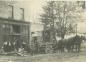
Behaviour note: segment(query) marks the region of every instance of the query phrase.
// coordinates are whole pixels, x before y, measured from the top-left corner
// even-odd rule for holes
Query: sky
[[[86,33],[86,9],[85,12],[84,11],[81,15],[83,20],[80,20],[83,22],[78,22],[78,32],[82,33]]]
[[[43,11],[42,6],[46,5],[45,4],[45,1],[43,0],[23,0],[18,2],[21,3],[19,5],[24,7],[26,12],[25,15],[26,15],[26,19],[32,22],[38,22],[39,20],[39,16]]]
[[[42,7],[44,4],[45,6],[45,1],[41,0],[32,0],[24,1],[26,0],[22,1],[24,0],[18,2],[21,3],[17,5],[20,6],[21,6],[25,8],[25,15],[26,21],[34,22],[32,25],[31,23],[31,31],[39,31],[43,30],[43,25],[39,24],[34,24],[34,23],[39,23],[40,19],[39,20],[39,15],[43,12]]]
[[[25,17],[31,22],[36,22],[40,21],[39,18],[39,16],[43,11],[42,7],[45,5],[46,5],[46,1],[50,1],[48,0],[44,1],[46,0],[21,0],[24,2],[20,2],[24,4],[23,5],[27,10],[27,11],[26,15],[28,15],[28,17]],[[86,16],[86,11],[81,14],[82,18],[85,18],[84,22],[80,22],[76,23],[78,24],[77,28],[78,26],[78,32],[82,33],[85,32],[86,32],[86,25],[85,27],[86,23],[86,19],[85,14]],[[27,8],[28,8],[29,9],[27,9]]]

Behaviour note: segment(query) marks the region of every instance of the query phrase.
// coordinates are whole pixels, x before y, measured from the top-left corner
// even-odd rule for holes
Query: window
[[[16,33],[20,33],[20,26],[18,25],[13,25],[13,32]]]
[[[8,24],[3,24],[2,27],[4,33],[10,33],[10,29],[11,31],[10,26],[9,24]]]

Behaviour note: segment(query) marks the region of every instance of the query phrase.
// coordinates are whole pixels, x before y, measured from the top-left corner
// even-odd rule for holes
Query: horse
[[[53,47],[54,53],[58,52],[62,52],[60,53],[64,52],[64,48],[65,44],[64,39],[59,40],[58,42],[55,42],[57,43],[53,45]]]
[[[76,36],[66,39],[62,39],[58,41],[54,47],[54,50],[60,52],[65,52],[66,49],[67,51],[68,52],[80,52],[80,51],[82,40],[86,40],[86,38],[84,36],[74,35]]]
[[[77,35],[73,37],[68,39],[66,43],[65,41],[66,50],[67,48],[68,52],[76,52],[80,52],[82,40],[86,40],[86,38],[83,36],[81,36]],[[74,50],[75,50],[76,51],[74,51]]]

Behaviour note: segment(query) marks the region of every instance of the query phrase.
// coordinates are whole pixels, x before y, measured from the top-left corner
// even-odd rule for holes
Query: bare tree
[[[53,33],[52,37],[53,36],[52,38],[55,38],[56,31],[58,33],[56,34],[62,38],[64,38],[66,34],[73,32],[74,32],[75,27],[74,29],[75,23],[77,20],[78,22],[77,18],[79,18],[80,14],[81,9],[82,11],[82,6],[79,6],[76,0],[75,2],[69,1],[50,1],[46,4],[48,5],[43,7],[44,11],[45,12],[41,15],[41,19],[44,24],[45,24],[45,27],[48,27],[51,31]]]
[[[56,6],[54,7],[56,7],[57,19],[57,27],[58,25],[57,33],[60,33],[58,35],[62,37],[60,38],[64,38],[66,34],[75,32],[75,28],[74,28],[76,24],[74,24],[78,21],[80,21],[76,19],[80,17],[80,13],[82,9],[82,6],[80,6],[77,4],[77,0],[76,2],[66,1],[68,2],[62,1],[58,2],[60,1],[56,2]]]

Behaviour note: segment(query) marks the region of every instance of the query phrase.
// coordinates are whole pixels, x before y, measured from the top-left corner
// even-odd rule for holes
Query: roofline
[[[9,18],[0,17],[0,20],[12,21],[13,22],[18,22],[30,24],[31,23],[24,20],[20,20]]]

